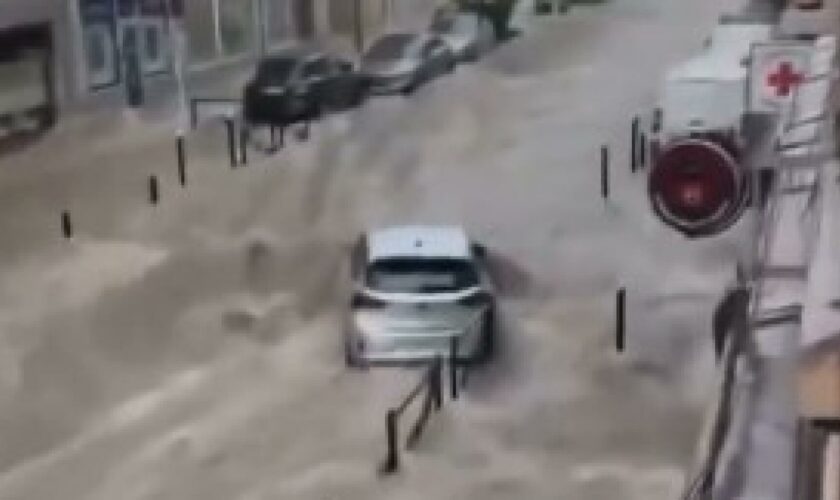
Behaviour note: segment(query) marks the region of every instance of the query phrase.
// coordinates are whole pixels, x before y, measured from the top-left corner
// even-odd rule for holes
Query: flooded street
[[[171,136],[161,132],[109,149],[92,135],[85,146],[58,133],[33,149],[0,160],[9,180],[0,217],[0,408],[0,497],[4,500],[155,500],[580,499],[672,500],[679,496],[713,383],[712,313],[724,285],[733,277],[734,261],[748,250],[743,229],[693,243],[662,226],[648,208],[644,175],[630,176],[628,157],[631,117],[650,111],[659,80],[669,66],[695,53],[720,12],[736,6],[724,1],[616,0],[574,7],[568,17],[545,19],[474,66],[465,66],[407,98],[379,98],[356,110],[315,125],[308,143],[288,137],[288,147],[270,158],[252,152],[247,167],[228,168],[222,127],[210,125],[189,138],[189,187],[176,186]],[[347,297],[347,257],[354,238],[365,228],[401,223],[460,224],[488,247],[501,293],[502,335],[495,364],[472,374],[463,397],[433,417],[417,450],[403,456],[403,470],[393,477],[378,478],[375,469],[385,453],[384,414],[416,383],[417,371],[393,369],[350,371],[343,364],[341,324]],[[629,319],[627,353],[614,353],[614,293],[627,286]],[[612,160],[611,199],[600,199],[599,149],[609,144]],[[161,205],[149,207],[144,189],[148,174],[161,176]],[[72,208],[76,237],[61,241],[58,213]]]

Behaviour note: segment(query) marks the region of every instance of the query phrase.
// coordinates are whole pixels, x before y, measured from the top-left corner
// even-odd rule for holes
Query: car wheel
[[[405,96],[409,96],[413,94],[416,90],[418,86],[417,81],[413,80],[402,90],[402,94]]]
[[[344,347],[345,364],[347,368],[356,369],[361,369],[364,365],[359,359],[353,352],[349,344],[349,340],[345,340]]]
[[[352,105],[355,107],[361,106],[368,97],[369,90],[363,85],[359,85],[355,94]]]

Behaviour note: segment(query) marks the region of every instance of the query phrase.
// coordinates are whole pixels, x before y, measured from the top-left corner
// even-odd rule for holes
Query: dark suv
[[[355,72],[351,62],[319,52],[288,52],[283,54],[266,57],[259,63],[254,78],[246,85],[244,95],[244,111],[246,121],[253,125],[283,125],[316,118],[326,111],[344,109],[359,105],[367,96],[368,86],[367,79]]]

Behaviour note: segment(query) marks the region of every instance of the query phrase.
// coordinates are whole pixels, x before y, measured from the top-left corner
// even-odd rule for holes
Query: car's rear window
[[[295,59],[287,57],[277,58],[266,59],[261,62],[258,69],[257,74],[258,79],[266,81],[279,82],[283,82],[287,81],[297,64]]]
[[[407,34],[394,34],[382,37],[369,48],[364,57],[366,60],[388,60],[398,58],[404,55],[411,46],[415,39],[415,35]]]
[[[466,260],[438,258],[389,258],[377,260],[368,266],[366,274],[366,284],[370,289],[385,292],[420,293],[441,293],[459,291],[477,285],[480,279],[473,264]]]
[[[456,34],[469,35],[478,32],[478,21],[476,17],[469,15],[455,15],[451,16],[442,16],[435,19],[431,26],[431,31],[441,34]]]

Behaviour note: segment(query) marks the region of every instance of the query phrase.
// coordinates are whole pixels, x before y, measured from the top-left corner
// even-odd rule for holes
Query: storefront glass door
[[[119,82],[120,74],[117,52],[117,35],[115,21],[114,0],[80,0],[80,14],[87,68],[88,85],[94,89],[115,85]]]
[[[140,72],[145,76],[163,73],[171,71],[170,41],[167,26],[167,8],[165,0],[79,0],[81,20],[88,71],[88,80],[90,87],[95,89],[116,85],[123,79],[125,63],[124,46],[127,33],[131,36],[136,48]]]

